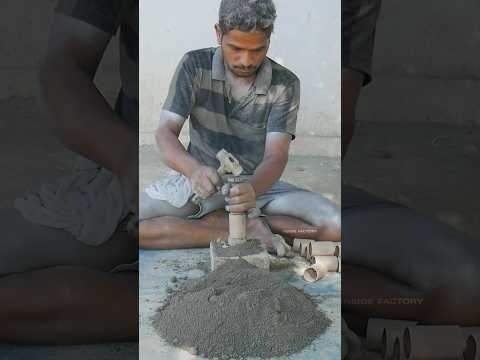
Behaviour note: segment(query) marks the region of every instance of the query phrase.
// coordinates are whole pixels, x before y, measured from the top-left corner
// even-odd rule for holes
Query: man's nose
[[[254,66],[253,56],[248,52],[244,52],[241,57],[241,63],[242,67],[246,68],[250,68]]]

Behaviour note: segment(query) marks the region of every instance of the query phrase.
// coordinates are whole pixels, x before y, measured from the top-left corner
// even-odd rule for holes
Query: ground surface
[[[150,319],[158,305],[166,297],[169,284],[169,278],[174,275],[178,277],[187,276],[201,276],[202,272],[198,270],[192,270],[197,262],[209,263],[208,249],[159,251],[142,251],[140,257],[140,359],[145,360],[164,358],[189,359],[193,358],[190,354],[167,345],[154,331]],[[309,347],[300,353],[284,359],[295,360],[305,360],[315,358],[328,360],[339,359],[340,343],[340,274],[329,274],[328,279],[311,285],[307,284],[297,275],[289,278],[293,285],[302,288],[308,293],[314,295],[319,307],[333,322],[332,326]],[[339,205],[340,201],[340,162],[336,159],[312,156],[292,156],[282,179],[296,185],[322,194]],[[155,146],[141,146],[140,151],[140,190],[167,173],[168,169],[163,165]]]
[[[480,130],[471,128],[464,128],[442,124],[366,124],[358,126],[354,139],[342,167],[342,181],[353,184],[373,193],[431,215],[442,221],[446,222],[476,239],[480,239]]]
[[[208,270],[210,260],[208,249],[193,249],[189,250],[153,251],[141,251],[140,256],[140,360],[173,359],[184,360],[200,358],[191,355],[187,352],[170,346],[160,338],[153,328],[151,318],[160,304],[166,297],[168,288],[174,288],[180,281],[173,283],[169,281],[173,275],[179,279],[183,277],[194,278],[201,276]],[[321,311],[332,320],[332,325],[308,347],[301,352],[288,357],[274,358],[278,360],[308,360],[312,359],[325,360],[339,360],[340,348],[340,273],[331,273],[322,281],[311,284],[307,283],[298,275],[283,271],[286,281],[310,294]]]

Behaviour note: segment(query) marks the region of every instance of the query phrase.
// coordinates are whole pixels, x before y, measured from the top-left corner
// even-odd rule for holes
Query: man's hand
[[[256,207],[256,195],[255,191],[253,187],[250,183],[239,183],[241,184],[236,184],[230,187],[226,200],[228,204],[226,210],[233,213],[241,213],[246,212],[250,209]]]
[[[202,198],[205,199],[209,197],[214,194],[217,190],[216,186],[220,183],[220,178],[217,172],[214,168],[206,166],[200,166],[191,173],[190,180],[193,192]]]

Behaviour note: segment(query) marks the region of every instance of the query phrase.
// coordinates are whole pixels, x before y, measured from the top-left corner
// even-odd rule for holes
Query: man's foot
[[[259,239],[265,246],[268,252],[282,257],[288,255],[290,252],[290,247],[284,240],[281,236],[272,232],[270,228],[263,219],[259,218],[252,219],[248,219],[247,226],[247,237],[253,239]]]

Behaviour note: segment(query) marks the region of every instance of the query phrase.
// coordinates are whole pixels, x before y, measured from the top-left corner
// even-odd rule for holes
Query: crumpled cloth
[[[192,187],[189,179],[182,174],[175,171],[176,170],[171,170],[168,175],[148,186],[145,190],[146,194],[151,198],[165,201],[178,208],[185,206],[193,194]]]
[[[15,208],[29,221],[47,226],[65,230],[69,232],[80,241],[88,245],[98,246],[110,239],[120,223],[131,213],[123,187],[119,179],[108,170],[83,157],[78,156],[75,162],[73,173],[67,175],[52,184],[43,184],[38,191],[29,191],[15,200]]]

